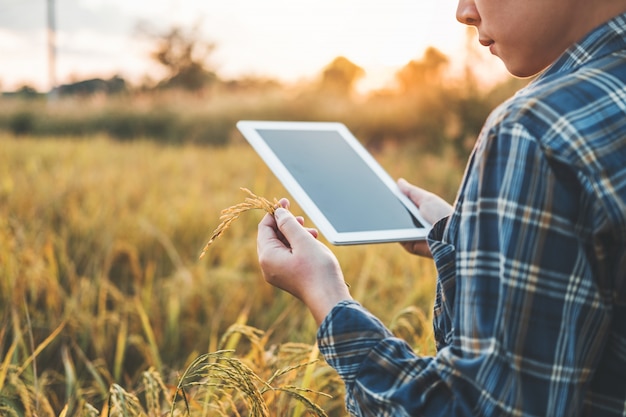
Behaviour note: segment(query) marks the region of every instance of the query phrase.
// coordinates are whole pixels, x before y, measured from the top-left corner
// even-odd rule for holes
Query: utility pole
[[[48,97],[50,101],[56,99],[57,93],[55,89],[57,84],[56,75],[56,32],[55,9],[55,4],[54,0],[47,0],[47,27],[48,49],[48,76],[49,88]]]

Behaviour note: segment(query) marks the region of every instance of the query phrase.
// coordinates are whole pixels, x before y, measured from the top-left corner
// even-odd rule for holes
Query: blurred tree
[[[354,90],[356,82],[365,75],[365,71],[360,67],[341,55],[336,58],[328,65],[323,70],[321,78],[320,90],[325,93],[329,93],[344,96],[349,96]]]
[[[126,81],[121,77],[116,75],[106,80],[99,78],[95,78],[59,85],[54,88],[54,92],[60,96],[77,95],[87,96],[99,93],[106,94],[119,94],[127,91],[127,86]]]
[[[217,73],[209,67],[209,58],[214,51],[216,46],[213,42],[203,40],[199,32],[199,25],[188,30],[175,26],[164,32],[156,32],[141,25],[140,30],[156,41],[155,49],[150,54],[151,58],[163,66],[167,72],[166,78],[159,83],[159,87],[172,88],[180,88],[188,90],[198,90],[218,80]]]
[[[430,87],[434,84],[439,84],[442,80],[444,71],[448,68],[449,60],[447,56],[434,47],[429,47],[424,53],[423,57],[419,60],[413,60],[400,69],[396,74],[396,78],[399,84],[401,90],[405,93],[414,93],[420,91],[426,86]]]
[[[16,90],[15,95],[18,96],[22,98],[35,98],[39,96],[41,96],[40,95],[37,90],[33,87],[29,85],[23,85],[18,89]]]

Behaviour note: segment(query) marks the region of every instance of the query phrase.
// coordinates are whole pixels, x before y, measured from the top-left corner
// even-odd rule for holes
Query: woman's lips
[[[479,43],[483,46],[488,47],[491,53],[494,54],[494,46],[495,42],[493,40],[489,39],[479,39]]]

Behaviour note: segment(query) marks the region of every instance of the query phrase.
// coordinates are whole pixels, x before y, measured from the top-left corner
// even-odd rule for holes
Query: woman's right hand
[[[330,249],[317,239],[317,230],[303,227],[304,218],[294,216],[288,209],[289,201],[282,198],[280,207],[275,211],[274,215],[267,214],[258,225],[257,249],[260,266],[266,281],[272,285],[290,293],[305,303],[319,325],[335,305],[340,301],[352,298],[345,283],[339,263]]]

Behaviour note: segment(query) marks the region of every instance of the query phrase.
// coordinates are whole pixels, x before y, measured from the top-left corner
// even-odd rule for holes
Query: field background
[[[237,119],[334,120],[346,123],[394,178],[403,177],[453,201],[472,143],[489,111],[520,85],[513,81],[486,90],[477,89],[470,78],[447,83],[440,81],[418,91],[358,98],[272,88],[248,90],[213,90],[199,94],[174,92],[64,98],[51,102],[41,98],[3,98],[0,107],[0,414],[20,416],[99,415],[211,415],[344,416],[343,388],[335,373],[317,357],[314,320],[298,301],[264,283],[256,259],[256,226],[263,213],[247,212],[213,244],[202,261],[197,257],[218,222],[221,210],[244,200],[243,186],[268,199],[289,196],[235,129]],[[430,322],[436,274],[432,262],[409,255],[397,244],[333,247],[354,296],[421,354],[434,353]],[[292,210],[303,215],[295,201]]]

